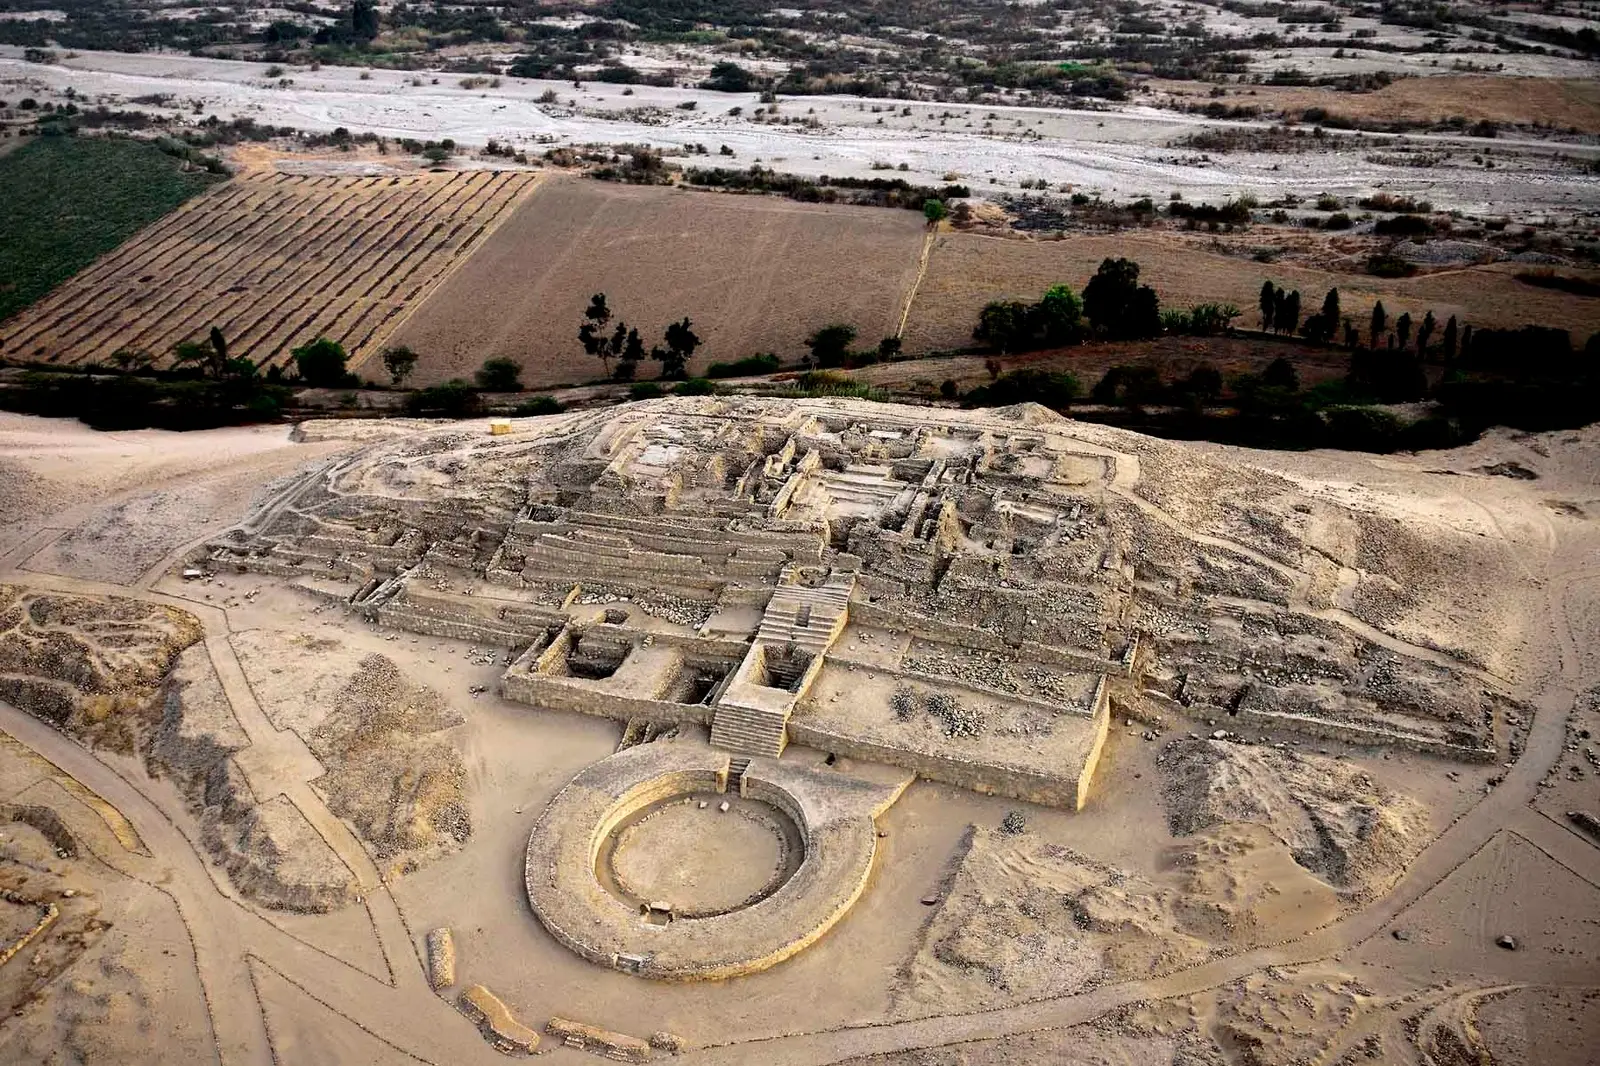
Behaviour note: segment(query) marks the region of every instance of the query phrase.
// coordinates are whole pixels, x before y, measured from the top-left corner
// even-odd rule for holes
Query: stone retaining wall
[[[1091,742],[1081,766],[1063,766],[1058,774],[991,762],[983,763],[907,749],[820,728],[807,718],[794,718],[788,722],[789,741],[847,757],[901,767],[920,777],[960,787],[986,795],[996,795],[1074,811],[1081,809],[1087,797],[1109,725],[1110,702],[1104,677],[1095,692]]]

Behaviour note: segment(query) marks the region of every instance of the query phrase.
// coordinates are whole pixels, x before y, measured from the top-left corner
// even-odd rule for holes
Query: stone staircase
[[[759,643],[779,646],[790,644],[813,655],[821,653],[831,646],[845,625],[854,578],[854,573],[832,578],[827,585],[812,587],[796,584],[779,584],[763,613],[756,638]]]
[[[719,704],[716,709],[710,739],[712,746],[743,756],[762,756],[774,758],[780,756],[787,740],[786,727],[788,714],[731,704]]]

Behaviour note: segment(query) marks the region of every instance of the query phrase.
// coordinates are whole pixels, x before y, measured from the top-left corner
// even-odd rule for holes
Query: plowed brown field
[[[639,329],[647,347],[659,341],[666,324],[687,314],[704,343],[696,365],[769,351],[789,359],[801,354],[807,334],[833,321],[853,324],[867,345],[896,332],[905,300],[916,277],[924,228],[918,213],[873,208],[799,204],[786,200],[552,178],[396,332],[394,340],[414,348],[421,357],[414,378],[419,385],[470,374],[488,357],[508,357],[522,364],[525,384],[542,385],[586,380],[602,375],[601,364],[584,353],[575,336],[591,294],[604,292],[614,313]]]
[[[286,361],[292,348],[323,335],[342,342],[356,363],[381,347],[392,328],[495,228],[540,180],[530,173],[481,171],[354,179],[277,174],[239,177],[166,216],[0,328],[0,350],[6,357],[69,363],[96,363],[123,349],[143,350],[164,358],[176,342],[203,337],[214,324],[223,330],[233,354],[262,366]]]
[[[1408,310],[1417,321],[1430,309],[1441,323],[1452,315],[1477,327],[1512,327],[1530,323],[1569,329],[1580,346],[1600,325],[1600,300],[1517,282],[1513,273],[1534,269],[1525,264],[1505,263],[1446,270],[1396,280],[1283,263],[1264,264],[1195,247],[1184,234],[1075,236],[1056,241],[1017,240],[964,233],[942,233],[934,243],[925,277],[918,289],[905,330],[904,349],[914,353],[971,347],[973,328],[985,303],[1003,299],[1037,300],[1052,284],[1065,283],[1079,293],[1105,257],[1127,257],[1141,264],[1141,280],[1157,289],[1163,308],[1183,308],[1206,302],[1232,303],[1244,312],[1240,325],[1256,326],[1259,292],[1265,279],[1301,292],[1303,313],[1317,311],[1328,288],[1339,287],[1343,312],[1365,330],[1374,301],[1382,299],[1391,319]]]

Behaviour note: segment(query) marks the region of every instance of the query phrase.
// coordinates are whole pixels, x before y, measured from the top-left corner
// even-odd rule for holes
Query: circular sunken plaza
[[[692,741],[658,741],[626,749],[583,770],[550,804],[531,832],[526,859],[526,885],[533,912],[560,942],[592,962],[652,978],[674,980],[720,979],[758,971],[784,960],[822,936],[849,910],[866,886],[877,845],[875,817],[897,799],[905,783],[882,784],[790,760],[752,759],[740,778],[730,779],[729,755]]]

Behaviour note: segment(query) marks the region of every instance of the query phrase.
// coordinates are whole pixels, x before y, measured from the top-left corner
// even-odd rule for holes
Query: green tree
[[[1458,336],[1458,328],[1456,316],[1452,315],[1447,321],[1443,332],[1441,344],[1443,362],[1448,365],[1454,362],[1457,350]]]
[[[1080,382],[1070,374],[1026,368],[998,375],[992,383],[970,390],[963,398],[964,405],[970,407],[990,407],[1033,402],[1059,410],[1069,407],[1081,394]]]
[[[346,369],[348,357],[343,347],[337,342],[324,337],[292,350],[292,356],[300,377],[304,383],[312,387],[338,387],[348,384],[350,376]]]
[[[1037,316],[1047,342],[1057,344],[1071,343],[1081,338],[1083,301],[1066,284],[1057,284],[1047,290],[1037,306]]]
[[[647,356],[640,336],[636,328],[628,328],[618,353],[618,364],[612,375],[613,379],[619,381],[632,381],[636,376],[638,364]]]
[[[1031,346],[1031,306],[1021,301],[992,301],[983,308],[973,334],[974,339],[988,343],[1002,352],[1012,352],[1025,350]]]
[[[407,412],[413,415],[458,418],[468,417],[481,412],[481,398],[466,381],[456,378],[432,387],[421,389],[411,394],[407,401]]]
[[[111,355],[109,359],[112,366],[125,373],[136,373],[148,369],[154,365],[155,357],[148,351],[124,348],[118,350]]]
[[[171,357],[173,370],[194,370],[204,375],[214,356],[214,352],[209,345],[187,340],[173,344]]]
[[[879,361],[891,361],[898,358],[901,354],[903,349],[903,342],[899,336],[886,336],[880,340],[877,350]]]
[[[1395,321],[1395,332],[1398,348],[1404,351],[1408,346],[1412,328],[1412,319],[1408,311],[1400,315]]]
[[[380,24],[380,18],[376,0],[353,0],[351,12],[351,26],[354,37],[359,40],[368,41],[375,39],[378,35]]]
[[[401,345],[389,347],[384,350],[381,357],[386,371],[389,375],[393,386],[397,388],[402,387],[406,378],[411,374],[418,360],[418,355],[409,347]]]
[[[475,379],[480,390],[490,392],[522,392],[523,386],[520,376],[522,367],[515,361],[504,356],[487,359],[475,373]]]
[[[686,317],[669,325],[664,334],[666,349],[656,348],[652,355],[662,363],[662,377],[682,379],[686,377],[688,364],[702,340],[692,331],[690,319]]]
[[[1436,318],[1430,309],[1425,315],[1418,329],[1417,336],[1418,357],[1426,358],[1427,349],[1430,341],[1437,327]]]
[[[1282,289],[1278,290],[1274,311],[1274,328],[1278,333],[1292,335],[1298,330],[1300,322],[1301,298],[1298,290],[1286,293]]]
[[[1285,358],[1279,357],[1269,364],[1262,374],[1260,383],[1271,388],[1280,388],[1292,393],[1299,389],[1299,380],[1296,368]]]
[[[1084,290],[1082,302],[1084,313],[1096,330],[1114,338],[1135,338],[1155,336],[1160,330],[1159,298],[1151,287],[1138,285],[1140,266],[1127,258],[1106,258]]]
[[[1337,327],[1341,317],[1340,295],[1337,287],[1331,287],[1325,296],[1321,311],[1323,317],[1327,324],[1328,335],[1330,336]]]
[[[1315,343],[1327,343],[1331,341],[1340,324],[1340,299],[1338,291],[1335,287],[1329,289],[1319,312],[1308,317],[1301,329],[1302,334]]]
[[[1260,293],[1259,302],[1263,331],[1271,331],[1273,327],[1274,315],[1278,297],[1278,291],[1272,280],[1265,280]]]
[[[1375,349],[1379,347],[1381,338],[1385,335],[1387,324],[1387,315],[1383,304],[1380,299],[1375,304],[1372,312],[1370,326],[1370,345]]]
[[[512,414],[518,416],[540,416],[560,413],[563,409],[562,405],[552,396],[548,394],[538,394],[517,405]]]
[[[209,332],[209,341],[213,356],[214,376],[221,377],[228,363],[228,346],[224,335],[218,326],[213,325]]]
[[[701,83],[701,88],[733,93],[748,92],[754,87],[754,81],[751,72],[736,62],[723,60],[714,64],[707,79]]]
[[[857,335],[856,328],[846,324],[833,324],[820,328],[808,337],[806,343],[810,351],[810,365],[825,368],[842,366],[846,361],[850,347]]]
[[[1197,404],[1202,405],[1215,402],[1221,395],[1223,382],[1221,373],[1209,363],[1203,363],[1193,369],[1180,384],[1180,390],[1192,397]]]
[[[600,358],[605,369],[609,373],[611,359],[621,355],[621,346],[626,342],[626,327],[619,324],[622,335],[614,345],[615,333],[607,332],[606,328],[613,316],[604,294],[598,293],[593,295],[584,313],[584,321],[578,333],[579,340],[587,354]]]
[[[947,206],[943,200],[931,197],[924,200],[923,207],[925,219],[930,227],[935,226],[946,218],[948,214]]]

